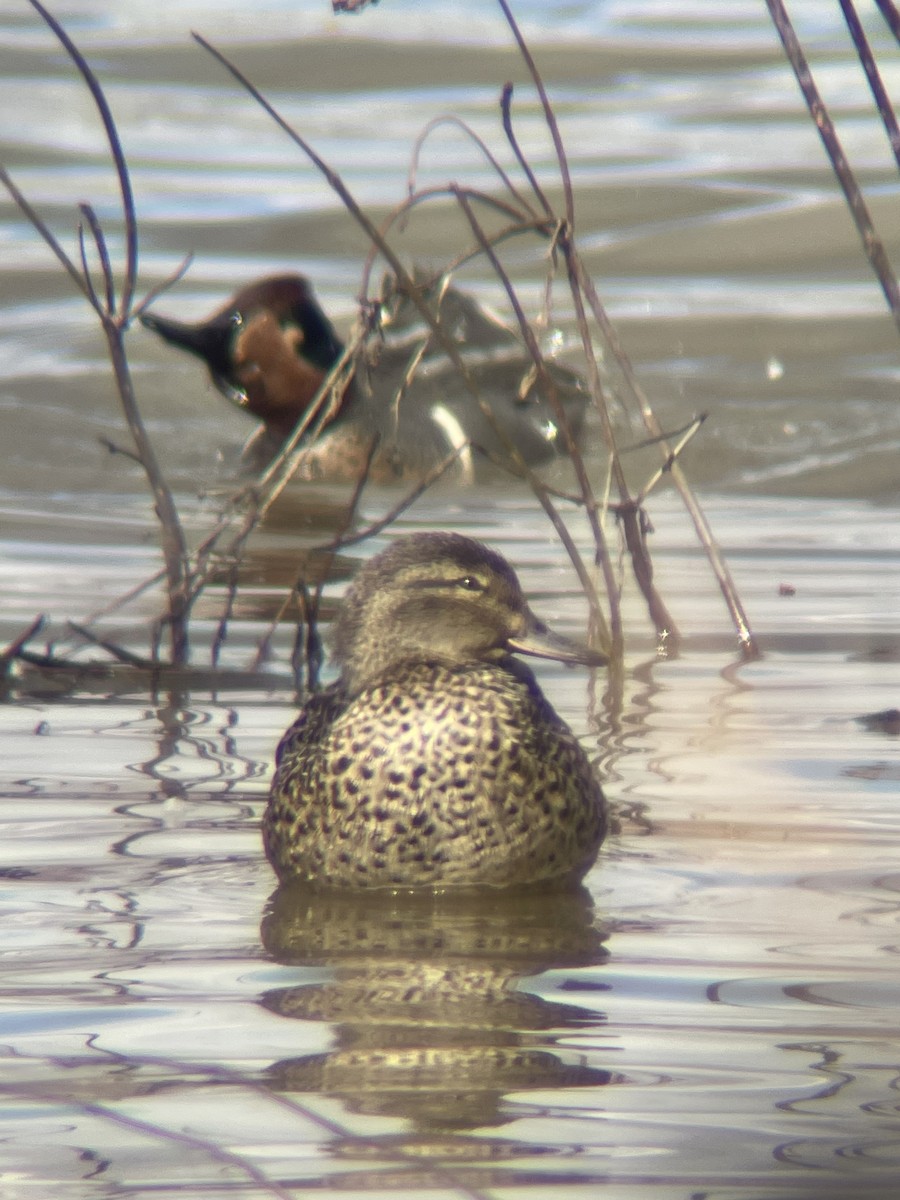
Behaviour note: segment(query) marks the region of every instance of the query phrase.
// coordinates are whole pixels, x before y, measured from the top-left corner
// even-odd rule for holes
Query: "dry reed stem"
[[[79,208],[96,252],[102,281],[102,298],[95,286],[89,262],[85,225],[78,226],[80,272],[49,227],[1,168],[0,177],[16,203],[95,311],[105,337],[121,406],[151,492],[158,519],[168,599],[166,622],[169,626],[172,662],[179,665],[188,661],[188,634],[189,600],[186,587],[187,548],[175,500],[160,468],[137,403],[124,344],[124,335],[132,318],[138,259],[138,229],[130,176],[115,121],[97,77],[64,28],[38,0],[28,0],[59,41],[90,92],[102,123],[118,181],[124,227],[124,253],[121,293],[117,301],[114,274],[103,229],[90,205],[82,203]]]
[[[671,653],[678,645],[678,632],[653,582],[649,550],[641,529],[636,503],[629,498],[612,433],[581,298],[582,294],[587,300],[596,321],[629,386],[649,433],[660,442],[660,449],[706,553],[735,626],[743,658],[754,658],[760,653],[732,577],[701,508],[666,442],[652,409],[635,376],[634,371],[574,245],[574,196],[561,134],[543,81],[506,0],[498,0],[532,77],[555,148],[565,200],[565,222],[560,221],[557,242],[565,258],[591,386],[610,447],[613,476],[620,492],[619,512],[632,561],[634,575],[644,595],[659,635]],[[510,112],[511,90],[508,86],[503,95],[503,120],[508,139],[547,214],[552,211],[514,136]]]
[[[847,159],[829,113],[815,83],[807,60],[782,0],[765,0],[769,11],[799,85],[811,117],[818,131],[862,241],[865,253],[876,275],[895,323],[900,331],[900,287],[857,181]]]
[[[509,457],[515,471],[527,480],[566,549],[589,599],[594,590],[592,581],[585,570],[575,543],[554,505],[546,487],[526,462],[497,419],[489,402],[483,397],[472,373],[452,338],[448,336],[437,313],[426,300],[422,289],[410,275],[391,246],[381,235],[374,223],[360,207],[340,176],[290,124],[240,70],[221,52],[195,31],[193,38],[215,58],[258,103],[319,170],[389,265],[401,289],[416,306],[482,412]],[[614,652],[607,638],[603,638],[605,623],[597,606],[594,626],[601,631],[600,649],[608,655]]]
[[[519,205],[528,213],[533,220],[540,220],[539,214],[531,207],[526,198],[517,187],[483,139],[463,120],[453,115],[447,115],[430,120],[414,142],[407,182],[407,190],[410,197],[418,192],[415,183],[420,156],[425,142],[434,130],[445,125],[451,125],[461,130],[479,149],[505,188]],[[509,209],[511,215],[518,215],[517,210],[511,206],[505,206],[495,197],[484,194],[484,200]]]
[[[553,266],[557,254],[563,255],[588,371],[590,390],[601,416],[619,501],[609,506],[620,519],[633,570],[661,640],[674,648],[678,635],[669,613],[655,590],[640,505],[663,472],[670,471],[680,489],[686,487],[674,462],[681,447],[669,449],[637,384],[573,244],[574,196],[560,131],[541,77],[505,0],[498,0],[536,86],[555,149],[564,193],[565,218],[556,217],[512,130],[511,84],[502,89],[501,116],[509,143],[538,203],[537,210],[506,173],[488,147],[466,124],[453,117],[430,122],[416,141],[408,183],[409,197],[376,229],[339,177],[228,59],[197,33],[193,38],[217,59],[314,163],[371,240],[364,276],[365,297],[374,260],[379,254],[392,270],[396,287],[413,302],[431,330],[431,336],[453,364],[508,454],[514,473],[527,480],[570,556],[591,609],[591,622],[604,652],[620,657],[624,641],[619,604],[619,585],[606,543],[602,520],[609,498],[598,501],[554,388],[548,385],[545,360],[495,248],[508,238],[530,232],[552,241],[544,304],[549,309]],[[119,180],[125,224],[126,255],[121,297],[117,305],[115,279],[104,233],[90,204],[80,205],[84,224],[78,227],[81,272],[5,173],[0,178],[97,313],[105,334],[125,414],[159,514],[169,605],[164,622],[170,628],[173,663],[184,663],[188,653],[187,625],[191,604],[207,584],[212,555],[234,558],[236,564],[211,653],[216,665],[237,590],[237,566],[249,536],[301,465],[312,441],[334,415],[374,325],[371,319],[364,321],[284,448],[252,488],[245,488],[232,497],[225,515],[189,559],[175,503],[162,477],[138,411],[123,345],[123,334],[133,316],[187,270],[188,258],[171,279],[135,305],[137,225],[128,172],[115,124],[99,83],[71,40],[37,0],[29,0],[63,43],[99,108]],[[580,492],[570,498],[586,510],[609,602],[611,626],[607,627],[593,580],[554,501],[555,493],[529,468],[496,419],[454,341],[443,328],[439,302],[432,307],[421,284],[409,275],[386,239],[391,228],[419,204],[440,195],[453,197],[469,223],[476,241],[456,262],[484,254],[507,292],[537,376],[543,380],[575,469]],[[635,498],[629,495],[593,349],[583,295],[631,384],[649,431],[660,441],[664,464]],[[413,190],[419,157],[427,137],[444,121],[462,129],[482,151],[513,203],[455,184],[439,189]],[[709,530],[686,499],[735,617],[745,651],[751,636],[724,563],[719,568]],[[508,217],[511,223],[489,236],[474,213],[476,202]],[[456,460],[457,451],[376,527],[383,528]],[[98,259],[101,287],[95,287],[89,261],[88,238]],[[414,354],[396,398],[399,404],[419,361]],[[317,613],[322,583],[308,600],[307,613]],[[348,511],[347,529],[358,504],[366,472]],[[333,550],[367,535],[334,541]],[[233,531],[225,551],[218,548],[227,531]],[[246,510],[235,533],[232,526],[242,507]],[[152,583],[147,580],[129,594],[135,596]],[[303,593],[300,580],[295,592],[302,603]]]
[[[539,374],[548,385],[547,392],[575,469],[587,515],[595,540],[596,564],[602,569],[610,610],[610,620],[608,629],[593,582],[574,543],[569,553],[588,600],[592,619],[598,627],[601,643],[607,647],[607,657],[619,657],[623,651],[623,636],[619,592],[603,530],[601,517],[594,500],[593,492],[581,452],[571,432],[566,414],[547,374],[545,365],[533,331],[526,317],[510,280],[488,239],[481,228],[467,199],[460,193],[458,200],[480,245],[503,285],[516,315],[525,343]]]
[[[601,330],[625,379],[645,427],[653,440],[658,444],[674,484],[690,517],[699,541],[706,554],[735,628],[742,657],[748,661],[760,657],[761,651],[751,627],[729,568],[715,539],[705,513],[678,463],[673,461],[673,454],[647,396],[637,378],[630,360],[581,260],[575,257],[574,263],[579,276],[579,284],[590,306],[594,318]]]
[[[677,653],[681,639],[674,621],[654,584],[648,546],[638,524],[637,507],[631,499],[618,451],[582,297],[584,270],[574,244],[575,216],[574,195],[568,161],[558,123],[542,78],[506,0],[498,0],[536,88],[548,130],[553,141],[564,198],[565,217],[558,220],[552,246],[561,252],[564,258],[588,375],[589,387],[602,423],[604,436],[610,455],[611,472],[619,495],[620,519],[631,556],[633,573],[646,602],[662,649],[669,653]],[[613,585],[612,568],[599,523],[595,521],[593,527],[598,559],[605,578],[612,616],[614,641],[621,654],[624,636],[618,619],[617,593]],[[554,216],[545,194],[539,185],[514,135],[511,113],[512,88],[508,84],[503,92],[502,107],[504,129],[516,156],[526,173],[540,203],[549,217]],[[585,503],[590,503],[590,494],[582,487]]]
[[[620,519],[635,578],[647,603],[661,645],[670,653],[676,651],[680,635],[655,585],[645,535],[648,524],[640,515],[640,503],[629,495],[595,359],[582,293],[596,316],[603,311],[573,244],[574,196],[561,135],[543,82],[506,2],[499,0],[536,86],[555,148],[565,200],[565,220],[558,220],[516,140],[511,121],[511,87],[504,88],[500,106],[507,138],[547,220],[542,220],[498,164],[496,169],[506,190],[522,205],[519,210],[480,193],[451,186],[449,190],[465,213],[481,251],[488,257],[510,296],[537,371],[545,371],[543,359],[493,248],[497,241],[528,231],[553,237],[553,248],[564,255],[589,375],[589,385],[602,419],[620,503],[613,506]],[[385,237],[394,222],[402,220],[412,207],[429,197],[415,192],[377,229],[358,205],[339,176],[286,121],[234,64],[196,33],[193,37],[223,65],[313,162],[373,243],[365,267],[363,295],[367,295],[369,274],[377,254],[383,257],[393,272],[396,284],[418,308],[435,338],[464,381],[507,450],[516,473],[527,479],[568,553],[591,607],[592,625],[598,630],[602,648],[611,656],[621,655],[623,643],[617,585],[598,514],[599,510],[576,446],[573,458],[581,489],[580,503],[586,508],[592,527],[597,560],[603,572],[613,623],[609,631],[597,600],[595,587],[562,517],[554,506],[549,488],[530,470],[504,435],[452,340],[444,335],[438,309],[431,309],[419,284],[408,275]],[[678,451],[668,447],[644,396],[639,402],[649,432],[660,441],[663,470],[672,473],[708,555],[738,631],[739,642],[746,658],[758,652],[732,580],[701,511],[675,462]],[[474,216],[469,196],[492,204],[513,218],[514,223],[489,239]],[[422,144],[435,125],[432,121],[417,141],[408,185],[412,188]],[[460,123],[492,163],[497,161],[481,140]],[[620,359],[627,377],[631,369],[626,355]],[[613,335],[609,344],[616,355],[619,340]],[[659,473],[641,493],[646,494]]]
[[[900,11],[892,0],[874,0],[877,6],[887,24],[899,44],[900,42]]]
[[[5,681],[12,663],[19,657],[25,646],[39,634],[46,624],[46,617],[41,614],[34,618],[28,626],[0,651],[0,686]]]
[[[531,233],[551,237],[552,227],[546,220],[528,210],[520,211],[509,205],[498,201],[487,193],[453,184],[436,187],[424,188],[412,194],[389,214],[378,228],[380,240],[385,240],[395,224],[403,228],[405,220],[411,210],[421,204],[443,197],[456,199],[459,193],[511,217],[514,223],[490,235],[492,244],[497,245],[510,238]],[[370,288],[370,276],[381,250],[380,243],[373,243],[367,253],[362,274],[361,295],[365,304]],[[450,274],[459,267],[482,253],[479,245],[459,252],[440,272],[441,276]]]
[[[870,45],[851,0],[839,0],[843,14],[878,110],[887,134],[895,160],[900,169],[900,129],[892,103],[888,96]]]
[[[353,524],[378,446],[378,437],[372,437],[366,458],[345,511],[340,532],[331,544],[323,548],[327,560],[312,596],[302,575],[296,579],[290,591],[284,598],[269,629],[258,642],[255,664],[261,666],[276,628],[286,613],[292,600],[297,600],[301,616],[295,636],[295,643],[291,658],[296,690],[302,692],[301,668],[305,665],[308,685],[311,691],[317,684],[321,658],[321,644],[317,629],[317,621],[322,591],[341,538]],[[302,633],[306,652],[302,659],[298,653]]]

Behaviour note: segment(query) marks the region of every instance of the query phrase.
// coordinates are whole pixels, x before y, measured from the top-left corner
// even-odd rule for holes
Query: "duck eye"
[[[466,575],[457,580],[457,586],[466,590],[478,592],[485,590],[481,581],[476,576]]]
[[[236,328],[241,328],[244,324],[244,316],[240,311],[236,311],[231,314],[230,319],[232,325]]]

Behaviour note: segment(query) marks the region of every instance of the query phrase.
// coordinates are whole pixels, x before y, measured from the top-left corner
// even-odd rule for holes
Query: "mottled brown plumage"
[[[531,671],[511,655],[516,651],[587,665],[599,665],[602,656],[549,632],[529,609],[514,572],[501,556],[461,534],[419,533],[400,538],[363,568],[348,592],[335,631],[335,658],[342,668],[339,680],[309,701],[282,740],[263,830],[266,852],[280,877],[343,887],[392,887],[503,886],[579,880],[591,865],[606,829],[604,798],[584,751],[542,694]]]

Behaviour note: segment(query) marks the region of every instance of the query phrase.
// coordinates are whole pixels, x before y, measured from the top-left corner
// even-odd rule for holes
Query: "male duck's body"
[[[342,668],[338,682],[312,698],[282,740],[263,830],[267,855],[281,878],[351,888],[555,884],[579,880],[590,866],[606,830],[605,801],[584,751],[542,694],[530,670],[511,655],[515,651],[595,666],[601,656],[551,633],[531,614],[512,568],[499,555],[461,535],[424,533],[403,537],[365,566],[348,592],[335,631],[335,658]]]
[[[359,478],[374,439],[378,439],[371,469],[373,479],[383,482],[422,474],[469,441],[495,458],[505,458],[504,436],[510,440],[528,464],[538,464],[566,451],[566,439],[548,391],[565,412],[571,436],[579,434],[588,397],[582,382],[573,372],[550,363],[540,388],[533,379],[533,364],[516,337],[460,293],[450,290],[441,298],[441,312],[449,334],[470,360],[469,369],[504,434],[500,436],[447,359],[438,353],[426,354],[410,386],[404,380],[416,343],[409,339],[394,348],[381,343],[372,359],[352,376],[325,428],[310,447],[300,474],[313,478]],[[204,322],[188,324],[150,313],[141,314],[143,324],[171,343],[200,357],[206,364],[217,389],[263,423],[249,445],[249,456],[255,464],[268,459],[276,452],[310,408],[325,377],[344,349],[332,326],[315,299],[309,282],[298,274],[264,278],[242,289]]]

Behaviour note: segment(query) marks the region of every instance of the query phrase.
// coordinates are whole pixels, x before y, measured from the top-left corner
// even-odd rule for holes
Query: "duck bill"
[[[593,667],[598,667],[608,663],[608,657],[582,644],[552,631],[533,614],[529,613],[528,625],[520,636],[508,638],[507,646],[513,651],[536,657],[554,660],[569,664]]]
[[[202,359],[214,370],[222,370],[227,364],[230,341],[235,326],[229,321],[220,323],[212,321],[201,324],[190,324],[145,312],[140,314],[139,319],[142,325],[155,333],[168,343],[193,354]]]

